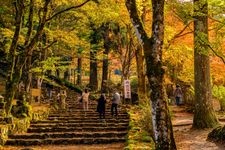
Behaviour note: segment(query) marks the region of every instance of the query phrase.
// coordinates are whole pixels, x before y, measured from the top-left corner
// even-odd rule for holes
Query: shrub
[[[214,86],[212,90],[212,93],[213,97],[214,97],[219,100],[221,108],[222,112],[223,111],[225,110],[225,87],[223,86]]]
[[[127,146],[124,148],[127,149],[138,149],[149,150],[153,149],[154,145],[154,143],[152,139],[153,134],[152,128],[151,113],[150,104],[146,102],[147,103],[139,106],[137,105],[132,106],[129,110],[130,120],[129,126],[130,128],[128,135],[128,137]]]

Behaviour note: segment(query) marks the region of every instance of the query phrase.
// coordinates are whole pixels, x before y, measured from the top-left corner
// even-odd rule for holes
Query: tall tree
[[[209,51],[208,48],[208,5],[207,0],[194,0],[194,53],[194,57],[195,87],[195,110],[193,122],[193,127],[198,128],[205,128],[214,127],[218,122],[213,109],[212,100],[210,77]]]
[[[120,61],[121,65],[121,83],[123,83],[123,80],[129,79],[131,75],[132,62],[134,57],[135,57],[135,48],[136,48],[134,40],[135,39],[131,24],[130,23],[126,24],[125,24],[123,28],[123,26],[119,26],[117,30],[119,31],[115,32],[116,48],[114,51],[118,54],[119,54],[118,57]]]
[[[136,31],[137,36],[142,44],[143,44],[144,54],[146,62],[147,74],[149,85],[151,91],[150,98],[152,109],[152,118],[154,135],[155,143],[155,148],[158,150],[175,150],[176,148],[175,141],[173,135],[172,125],[166,96],[163,82],[164,72],[165,72],[163,68],[162,61],[162,50],[164,35],[164,0],[152,0],[152,13],[153,11],[152,20],[152,34],[150,38],[148,36],[144,28],[138,13],[136,4],[136,0],[126,0],[126,5],[129,12],[132,23]]]
[[[89,87],[94,91],[98,89],[98,72],[97,67],[98,69],[97,60],[97,55],[99,47],[100,39],[101,41],[100,27],[98,28],[95,27],[93,23],[91,26],[93,32],[92,33],[90,36],[90,42],[91,46],[90,55],[90,72],[89,83]]]
[[[30,74],[33,56],[34,56],[34,52],[37,47],[38,43],[40,40],[47,22],[49,22],[55,17],[72,9],[75,9],[81,7],[85,4],[92,0],[87,0],[82,3],[75,6],[68,7],[64,9],[58,11],[51,14],[48,12],[50,11],[49,6],[52,1],[50,0],[46,0],[40,3],[34,8],[33,4],[37,4],[32,0],[28,1],[30,6],[29,11],[27,16],[26,11],[26,6],[24,0],[17,0],[13,3],[14,5],[14,11],[12,12],[15,17],[15,28],[13,28],[14,32],[12,39],[11,45],[9,49],[8,57],[8,61],[10,65],[10,68],[8,72],[8,76],[6,84],[6,97],[5,102],[6,100],[5,110],[7,115],[10,115],[11,108],[17,86],[21,79],[22,73],[23,73],[28,77],[24,77],[28,80],[26,88],[29,89],[31,81],[31,74]],[[22,29],[28,27],[26,34],[24,43],[18,41],[24,36],[23,35]],[[34,30],[33,26],[33,18],[39,18],[36,23]],[[38,12],[35,17],[33,15],[34,12]],[[32,11],[36,9],[38,11]],[[23,22],[27,20],[27,23]],[[28,19],[26,18],[28,15]]]
[[[82,59],[80,55],[81,54],[78,54],[77,65],[77,85],[81,85],[82,84],[81,80],[82,82]]]
[[[109,61],[108,57],[110,50],[111,44],[109,43],[113,42],[111,40],[111,33],[112,35],[110,28],[110,23],[108,22],[103,25],[104,32],[103,30],[104,51],[103,52],[103,60],[102,75],[102,79],[101,90],[104,94],[105,93],[107,92],[106,88],[107,89],[108,71]]]
[[[90,22],[90,29],[92,33],[91,32],[90,41],[91,45],[90,60],[90,82],[89,84],[92,89],[95,90],[98,88],[98,80],[97,59],[97,54],[100,49],[104,49],[103,53],[103,65],[102,80],[101,85],[105,87],[105,81],[107,80],[108,76],[108,67],[109,65],[108,60],[108,56],[109,52],[112,42],[110,38],[111,34],[110,27],[111,22],[117,22],[115,21],[118,17],[119,19],[118,10],[118,4],[117,6],[115,0],[109,0],[105,1],[99,1],[98,5],[92,5],[92,6],[88,8],[88,18]]]

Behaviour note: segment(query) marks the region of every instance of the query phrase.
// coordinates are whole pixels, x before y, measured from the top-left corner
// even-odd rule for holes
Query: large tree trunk
[[[95,50],[91,50],[90,53],[90,76],[89,87],[92,88],[90,89],[94,91],[98,89],[98,77],[97,73],[98,75],[97,68],[97,57],[96,59],[97,55],[97,51]]]
[[[27,64],[23,72],[24,72],[24,76],[25,80],[24,81],[25,85],[25,89],[26,93],[30,93],[29,92],[31,88],[32,78],[32,74],[30,70],[31,70],[32,64],[32,57],[30,56],[28,56],[27,60]]]
[[[210,70],[208,44],[208,6],[207,1],[203,0],[194,0],[194,11],[196,15],[195,17],[194,24],[194,61],[195,83],[195,110],[193,122],[193,127],[196,128],[206,128],[213,127],[218,124],[218,121],[215,115],[213,108],[212,101],[210,77]]]
[[[6,89],[5,92],[6,90],[5,95],[5,102],[6,100],[5,110],[6,116],[10,116],[11,112],[12,104],[15,94],[17,90],[17,86],[20,80],[22,74],[20,69],[18,70],[14,68],[13,71],[14,69],[14,73],[10,75],[12,76],[7,78],[9,79],[7,79],[5,89]]]
[[[93,31],[90,37],[91,37],[91,42],[90,40],[91,45],[90,56],[90,72],[89,83],[89,87],[94,91],[98,89],[98,73],[97,66],[98,68],[97,63],[97,57],[98,45],[100,41],[99,30],[101,28],[98,28],[94,27],[94,24],[91,24],[92,31]]]
[[[64,74],[63,79],[67,81],[69,81],[69,69],[67,68],[64,72]]]
[[[148,38],[147,34],[141,22],[137,9],[136,5],[135,0],[127,0],[126,3],[131,19],[138,37],[140,41],[143,45],[147,68],[147,75],[151,91],[150,98],[152,109],[152,118],[154,135],[155,143],[155,150],[175,150],[176,148],[175,141],[173,135],[172,125],[169,110],[165,91],[163,81],[164,74],[164,70],[162,64],[162,50],[164,35],[164,0],[152,0],[153,21],[152,26],[152,37]]]
[[[108,68],[109,62],[108,58],[109,50],[104,49],[106,50],[102,53],[104,53],[102,72],[102,80],[101,89],[102,93],[106,93],[107,91],[108,76]]]
[[[29,7],[29,15],[27,25],[28,23],[28,29],[25,42],[24,45],[26,46],[28,45],[30,41],[33,28],[33,18],[34,8],[34,4],[33,0],[30,0]],[[30,72],[31,66],[32,56],[28,56],[28,61],[27,65],[28,64],[25,68],[24,74],[25,78],[24,83],[25,83],[25,87],[27,94],[30,90],[30,88],[32,80],[32,73]]]
[[[103,36],[104,40],[104,44],[103,59],[102,75],[102,77],[101,92],[104,93],[108,92],[107,91],[108,71],[109,62],[108,57],[110,49],[110,42],[111,44],[110,34],[109,23],[106,23],[104,26],[104,34]]]

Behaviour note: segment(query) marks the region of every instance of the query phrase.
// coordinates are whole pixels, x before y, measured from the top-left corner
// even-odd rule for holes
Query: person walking
[[[178,107],[181,103],[182,96],[183,94],[180,86],[178,85],[176,85],[176,88],[174,92],[174,96],[176,101],[176,104]]]
[[[61,100],[61,107],[64,111],[66,108],[66,101],[67,95],[66,90],[62,90],[62,93],[60,94]]]
[[[120,102],[120,94],[115,90],[114,94],[113,95],[111,107],[111,114],[113,118],[114,116],[114,114],[117,119],[118,114],[118,105]]]
[[[101,94],[100,98],[98,99],[97,110],[98,114],[99,112],[99,119],[105,119],[105,111],[106,99],[105,94]]]
[[[88,111],[89,95],[89,93],[87,89],[86,88],[82,94],[82,99],[83,109],[84,111]]]
[[[61,104],[61,94],[59,89],[57,92],[56,98],[56,102],[58,109]]]

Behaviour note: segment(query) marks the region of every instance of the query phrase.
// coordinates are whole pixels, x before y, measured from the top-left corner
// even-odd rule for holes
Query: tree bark
[[[69,76],[70,76],[68,67],[64,72],[64,76],[63,79],[67,81],[69,81]]]
[[[93,32],[91,35],[91,39],[90,44],[91,42],[90,58],[90,70],[89,87],[92,88],[90,89],[94,91],[98,89],[98,73],[97,66],[98,68],[97,63],[97,57],[98,45],[100,41],[100,39],[99,28],[95,28],[93,23],[92,25],[91,23],[91,27]]]
[[[10,49],[11,58],[10,67],[10,72],[8,73],[8,77],[6,83],[6,87],[5,99],[6,103],[5,108],[6,115],[9,116],[11,111],[12,103],[13,100],[15,95],[16,89],[17,86],[20,80],[22,71],[21,71],[23,66],[22,65],[19,69],[18,67],[17,60],[17,53],[16,55],[17,50],[17,46],[20,33],[22,25],[22,20],[24,13],[24,9],[25,9],[23,0],[18,0],[14,3],[15,5],[16,14],[15,21],[15,26],[16,26]]]
[[[33,18],[34,8],[34,4],[33,0],[30,0],[29,7],[30,5],[29,10],[29,15],[27,25],[28,23],[28,29],[24,45],[25,45],[25,48],[29,43],[30,41],[33,28]],[[25,80],[24,80],[26,92],[28,93],[30,90],[31,83],[32,79],[32,73],[28,70],[32,69],[28,67],[31,67],[31,63],[32,60],[30,59],[32,59],[31,56],[28,59],[28,63],[26,64],[30,64],[30,65],[26,66],[25,65],[25,69],[23,69],[27,71],[24,71]]]
[[[126,0],[126,5],[130,15],[131,20],[136,32],[138,38],[143,45],[147,69],[147,75],[151,91],[150,98],[152,110],[152,116],[153,128],[155,144],[155,150],[176,150],[175,140],[174,140],[171,120],[168,106],[167,101],[166,94],[163,82],[164,72],[162,61],[162,50],[164,35],[164,0],[152,0],[153,21],[152,26],[152,34],[151,38],[148,38],[147,34],[141,22],[137,9],[136,5],[135,0]]]
[[[97,73],[98,75],[97,68],[97,57],[96,59],[97,55],[97,51],[92,49],[90,52],[90,80],[89,87],[94,91],[98,89],[98,77]]]
[[[82,83],[81,84],[82,78],[82,59],[79,55],[78,57],[77,64],[78,64],[77,69],[77,85],[81,85]]]
[[[102,80],[101,89],[102,93],[106,93],[107,91],[108,76],[108,70],[109,62],[108,58],[109,50],[108,48],[105,48],[105,52],[104,50],[103,55],[104,55],[103,58],[104,56],[103,60],[102,75]]]
[[[110,36],[110,32],[109,23],[106,23],[104,26],[104,32],[103,36],[104,42],[103,60],[102,75],[101,91],[102,93],[106,93],[107,91],[108,71],[109,62],[108,57],[110,49],[110,45],[111,41]]]
[[[212,105],[211,83],[210,80],[210,68],[208,44],[208,6],[207,1],[203,0],[194,0],[194,11],[196,15],[195,14],[194,27],[194,57],[195,89],[195,110],[193,122],[193,127],[196,128],[208,128],[213,127],[218,124],[218,121],[215,115]]]

